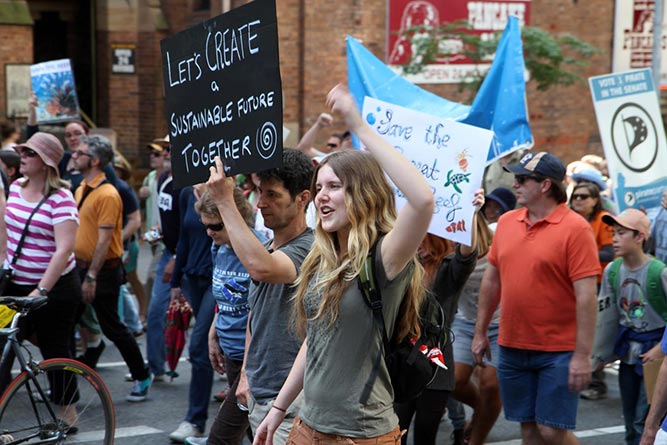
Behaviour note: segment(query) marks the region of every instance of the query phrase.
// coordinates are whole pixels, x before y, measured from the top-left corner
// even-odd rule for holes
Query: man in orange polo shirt
[[[113,150],[109,141],[103,137],[95,135],[82,138],[80,144],[72,154],[76,168],[82,173],[84,180],[75,192],[75,199],[79,210],[80,222],[74,249],[78,267],[82,277],[83,302],[92,305],[96,312],[103,334],[116,345],[129,368],[135,383],[131,392],[127,397],[127,401],[136,402],[145,400],[151,383],[151,376],[145,364],[140,350],[133,336],[124,324],[120,321],[118,313],[118,297],[123,274],[123,267],[121,257],[123,253],[122,236],[122,201],[114,186],[106,181],[103,169],[113,159]]]
[[[505,213],[499,220],[488,259],[489,265],[484,275],[480,291],[478,316],[472,347],[476,362],[483,366],[484,354],[489,355],[487,328],[494,310],[500,305],[498,376],[506,418],[521,423],[523,444],[568,444],[575,438],[567,433],[575,428],[578,393],[589,385],[591,369],[590,359],[596,319],[596,280],[600,270],[596,243],[589,222],[566,206],[566,195],[562,182],[565,176],[565,165],[557,158],[547,152],[525,154],[518,163],[503,168],[515,175],[513,186],[518,202],[523,208]]]

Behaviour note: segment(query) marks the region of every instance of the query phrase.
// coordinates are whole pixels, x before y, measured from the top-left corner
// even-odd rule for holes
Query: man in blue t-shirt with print
[[[667,445],[667,418],[663,419],[667,411],[667,360],[663,359],[653,394],[651,407],[645,422],[644,429],[641,439],[640,445]],[[661,348],[663,353],[667,355],[667,329],[661,340]],[[662,419],[662,425],[659,424]]]

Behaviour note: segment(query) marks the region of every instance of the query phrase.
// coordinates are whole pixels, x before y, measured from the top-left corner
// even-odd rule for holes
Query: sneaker
[[[151,385],[153,378],[151,374],[147,379],[143,380],[135,380],[132,391],[125,399],[129,402],[141,402],[146,400],[148,391]]]
[[[167,381],[167,377],[164,373],[159,375],[153,375],[153,383],[158,382],[165,382]],[[134,381],[131,373],[127,373],[124,377],[125,381],[129,382],[133,382]]]
[[[602,391],[598,389],[590,388],[581,392],[580,395],[581,398],[587,400],[597,400],[606,399],[607,396],[606,391]]]
[[[185,439],[184,444],[187,445],[207,445],[207,443],[208,437],[200,437],[190,436]]]
[[[183,421],[176,430],[169,435],[169,439],[174,442],[181,443],[185,442],[186,438],[193,437],[200,438],[198,437],[203,437],[203,433],[193,424],[186,421]]]

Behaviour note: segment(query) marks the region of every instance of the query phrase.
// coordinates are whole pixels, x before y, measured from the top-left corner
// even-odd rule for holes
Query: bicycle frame
[[[51,405],[46,394],[40,385],[36,377],[35,370],[39,370],[38,364],[32,360],[32,357],[28,351],[29,356],[27,360],[22,350],[22,347],[18,339],[18,335],[19,329],[18,324],[20,319],[28,313],[29,309],[25,308],[17,312],[13,317],[10,327],[0,329],[0,338],[5,337],[7,338],[0,361],[0,369],[12,365],[9,363],[5,363],[5,359],[10,357],[10,350],[19,362],[21,373],[25,372],[45,406],[49,414],[54,425],[58,423],[58,418]],[[28,387],[28,396],[36,419],[40,427],[44,426],[39,414],[37,406],[38,401],[34,395],[32,388]],[[38,443],[46,444],[64,439],[65,435],[62,431],[54,430],[55,435],[51,438],[45,439]],[[19,379],[14,378],[10,383],[1,396],[0,400],[1,402],[12,387]],[[10,443],[12,445],[28,441],[40,435],[39,431],[38,433]]]

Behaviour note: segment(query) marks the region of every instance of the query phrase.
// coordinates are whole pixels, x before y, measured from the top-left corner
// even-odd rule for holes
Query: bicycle
[[[30,312],[46,304],[48,297],[0,297],[0,304],[16,310],[9,327],[0,329],[0,338],[6,337],[7,341],[3,353],[3,360],[12,350],[20,366],[20,373],[11,382],[0,399],[0,437],[5,434],[3,445],[34,444],[58,444],[70,442],[90,442],[107,445],[114,444],[115,424],[115,412],[111,396],[101,377],[89,367],[77,361],[64,358],[57,358],[36,362],[29,349],[21,345],[18,339],[19,320]]]

